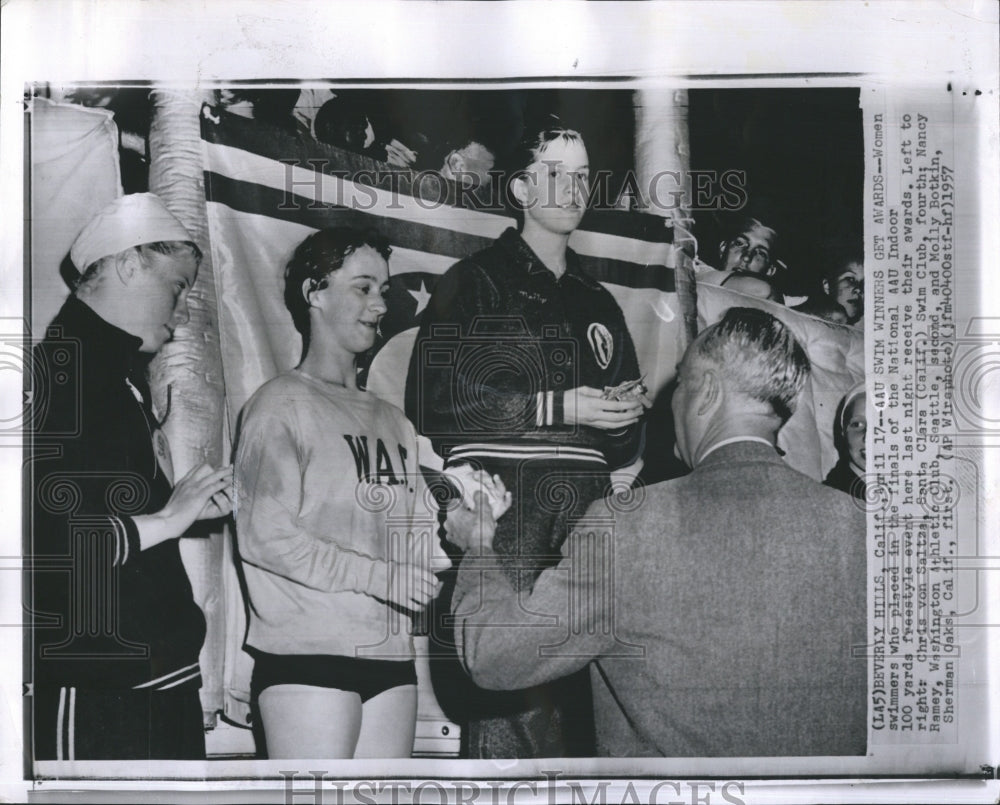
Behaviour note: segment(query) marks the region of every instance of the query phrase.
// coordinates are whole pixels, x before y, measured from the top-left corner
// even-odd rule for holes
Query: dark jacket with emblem
[[[611,293],[581,270],[576,254],[567,249],[567,270],[557,280],[514,229],[508,229],[490,247],[455,264],[442,276],[423,315],[410,364],[406,388],[406,413],[421,433],[430,438],[437,453],[446,457],[457,446],[474,442],[589,448],[602,452],[611,469],[631,464],[641,452],[642,424],[615,433],[564,423],[563,392],[583,385],[601,389],[640,377],[635,349],[622,312]]]
[[[197,659],[205,634],[205,619],[194,599],[175,538],[141,552],[133,516],[158,512],[168,501],[172,487],[156,459],[153,442],[157,424],[150,407],[139,351],[141,340],[109,324],[85,304],[71,296],[54,319],[44,340],[33,350],[33,437],[27,440],[30,460],[25,463],[25,490],[32,490],[32,520],[27,526],[25,554],[31,559],[26,580],[31,603],[33,680],[37,685],[174,690],[201,685]]]

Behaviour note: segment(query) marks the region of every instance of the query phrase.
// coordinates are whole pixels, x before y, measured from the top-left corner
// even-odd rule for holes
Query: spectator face
[[[374,345],[379,321],[387,310],[384,295],[387,291],[389,275],[387,261],[369,246],[362,246],[345,259],[341,268],[330,274],[325,288],[310,291],[307,298],[316,312],[312,320],[311,337],[315,344],[356,355],[364,352]]]
[[[723,242],[721,252],[722,270],[768,276],[772,269],[772,254],[775,238],[775,231],[762,225],[755,224],[748,230],[727,242]]]
[[[866,469],[866,434],[867,430],[866,411],[866,394],[861,394],[851,402],[844,414],[844,434],[850,461],[859,468]]]
[[[320,141],[341,148],[359,153],[373,145],[375,138],[373,127],[365,111],[357,104],[351,101],[335,98],[328,101],[319,109],[314,124],[315,136]]]
[[[197,277],[198,264],[193,255],[185,253],[165,255],[147,250],[142,253],[134,252],[135,263],[126,283],[126,291],[120,298],[125,329],[142,339],[141,352],[156,353],[173,335],[175,328],[189,321],[187,302],[189,292]]]
[[[863,314],[863,267],[857,263],[850,263],[837,277],[834,283],[830,284],[828,293],[839,304],[843,307],[847,315],[848,324],[860,320]]]
[[[361,152],[373,142],[374,138],[370,123],[366,118],[345,123],[339,128],[335,130],[335,140],[334,144],[352,151]]]
[[[446,158],[440,172],[443,178],[461,182],[464,187],[475,187],[489,182],[489,171],[493,168],[495,160],[492,152],[484,146],[475,142],[471,142],[462,148],[452,151]]]
[[[525,227],[534,226],[555,234],[570,234],[577,228],[585,211],[589,181],[588,154],[582,141],[559,138],[551,142],[537,158],[514,183],[514,193],[524,209]]]

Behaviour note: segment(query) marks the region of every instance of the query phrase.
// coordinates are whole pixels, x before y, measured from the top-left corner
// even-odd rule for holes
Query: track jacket
[[[632,463],[641,451],[642,423],[614,432],[564,423],[563,392],[584,385],[600,389],[639,377],[636,353],[620,307],[606,288],[582,272],[575,252],[567,249],[567,270],[558,280],[513,228],[505,231],[492,246],[452,266],[440,279],[421,321],[408,373],[406,392],[406,414],[447,461],[490,458],[561,458],[608,465],[609,470]]]
[[[157,460],[153,443],[164,445],[149,404],[149,393],[141,372],[140,339],[110,325],[85,304],[71,296],[51,323],[48,336],[33,352],[34,437],[30,441],[24,488],[32,490],[33,505],[25,551],[31,569],[27,576],[33,631],[33,678],[36,684],[101,688],[172,690],[201,685],[198,657],[205,634],[205,619],[194,599],[175,538],[140,552],[138,532],[131,516],[160,511],[170,496],[171,484]]]

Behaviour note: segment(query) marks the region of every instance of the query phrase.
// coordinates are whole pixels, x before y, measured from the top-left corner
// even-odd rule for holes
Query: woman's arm
[[[382,560],[319,538],[300,526],[298,512],[303,491],[299,444],[286,410],[278,417],[258,408],[249,413],[240,435],[235,464],[237,537],[242,560],[307,587],[324,591],[352,591],[362,593],[412,609],[425,605],[436,593],[437,579],[431,574],[423,572],[405,559],[399,562]]]

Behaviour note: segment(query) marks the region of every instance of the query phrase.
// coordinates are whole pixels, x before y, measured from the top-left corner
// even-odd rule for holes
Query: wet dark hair
[[[550,144],[560,139],[567,143],[576,142],[584,143],[584,139],[580,133],[572,129],[555,126],[532,132],[522,138],[511,154],[510,167],[514,178],[536,161],[542,156]]]
[[[732,241],[756,228],[761,228],[769,230],[775,234],[771,241],[777,245],[777,233],[775,229],[756,218],[748,215],[744,215],[731,218],[726,227],[724,233],[724,243],[728,245]]]
[[[543,157],[546,150],[554,142],[560,140],[566,143],[578,142],[585,146],[584,140],[581,134],[575,130],[559,126],[551,126],[541,130],[531,131],[522,138],[511,153],[508,163],[507,183],[509,198],[514,198],[510,191],[512,184],[526,173],[527,168]],[[524,211],[519,204],[514,203],[513,213],[518,222],[519,230],[523,227]]]
[[[864,266],[864,255],[862,250],[851,246],[828,246],[821,251],[819,262],[821,278],[831,282],[836,280],[847,271],[849,265],[853,263]]]
[[[284,302],[292,316],[293,322],[303,339],[303,355],[307,349],[310,335],[309,302],[303,290],[303,282],[310,281],[310,291],[319,290],[327,287],[330,275],[342,267],[346,259],[358,249],[368,245],[387,261],[392,252],[387,238],[373,231],[362,231],[347,227],[328,227],[312,234],[299,244],[286,266],[284,274]]]

